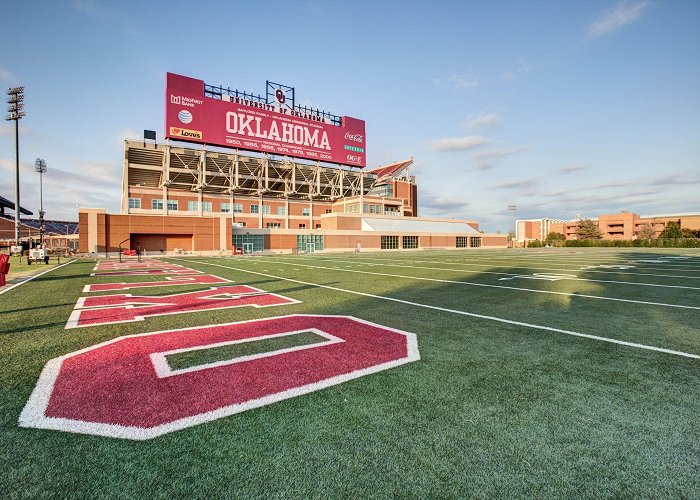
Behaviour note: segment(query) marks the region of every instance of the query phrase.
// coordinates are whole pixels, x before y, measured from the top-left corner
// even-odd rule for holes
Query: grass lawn
[[[246,307],[149,317],[142,321],[69,329],[64,328],[79,297],[128,293],[137,297],[176,294],[207,289],[214,285],[164,286],[84,294],[85,284],[163,281],[164,276],[89,276],[96,264],[85,259],[60,268],[0,296],[0,490],[5,498],[44,497],[313,497],[700,497],[700,252],[692,249],[544,249],[534,250],[389,252],[229,258],[170,258],[165,260],[300,301],[290,305],[257,308]],[[48,360],[122,336],[280,316],[290,314],[348,315],[417,335],[420,360],[306,394],[142,441],[21,427],[17,421]],[[318,343],[318,335],[302,331],[299,335],[171,355],[167,361],[177,369]]]

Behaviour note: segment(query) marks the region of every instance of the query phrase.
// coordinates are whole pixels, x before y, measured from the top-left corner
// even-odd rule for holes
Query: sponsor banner
[[[366,142],[364,121],[346,116],[342,117],[342,127],[326,123],[312,116],[300,117],[290,110],[281,108],[274,104],[267,104],[239,99],[240,103],[204,97],[204,81],[168,73],[166,85],[166,116],[165,127],[166,137],[179,140],[303,158],[359,167],[366,167]]]

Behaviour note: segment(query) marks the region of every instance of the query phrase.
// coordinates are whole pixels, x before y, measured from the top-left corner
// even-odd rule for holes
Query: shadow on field
[[[31,307],[14,309],[6,310],[2,310],[1,313],[13,313],[27,311],[39,310],[43,310],[56,307],[63,307],[75,304],[71,302],[72,303],[66,303],[46,305]]]
[[[66,323],[67,319],[66,317],[66,321],[54,322],[28,326],[12,329],[0,329],[0,336],[5,335],[24,333],[27,333],[45,329],[49,329],[59,327],[63,328]]]

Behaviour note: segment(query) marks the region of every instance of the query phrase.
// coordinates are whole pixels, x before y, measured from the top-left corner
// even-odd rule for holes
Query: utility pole
[[[44,237],[45,233],[44,222],[44,217],[45,213],[43,209],[43,175],[47,170],[45,159],[37,158],[35,162],[35,170],[40,176],[40,209],[39,213],[40,231],[40,243],[44,249]]]
[[[6,115],[6,121],[15,121],[15,162],[16,166],[15,187],[15,245],[21,245],[20,224],[20,190],[19,167],[19,145],[18,126],[19,120],[27,114],[23,111],[24,105],[24,87],[14,87],[7,90],[8,115]]]

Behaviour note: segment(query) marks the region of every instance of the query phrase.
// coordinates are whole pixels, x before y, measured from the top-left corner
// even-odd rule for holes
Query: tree
[[[683,228],[681,229],[682,237],[685,238],[700,238],[700,230],[692,230],[687,228]]]
[[[645,240],[650,240],[655,239],[656,235],[656,231],[651,223],[648,223],[641,226],[635,233],[638,239]]]
[[[598,226],[597,222],[587,218],[579,221],[576,231],[577,239],[582,240],[598,239],[602,239],[603,236]]]
[[[547,242],[552,243],[566,240],[566,236],[564,234],[556,232],[550,232],[547,236],[546,240]]]
[[[683,236],[680,226],[679,222],[668,222],[664,230],[660,233],[659,238],[669,239],[682,238]]]

